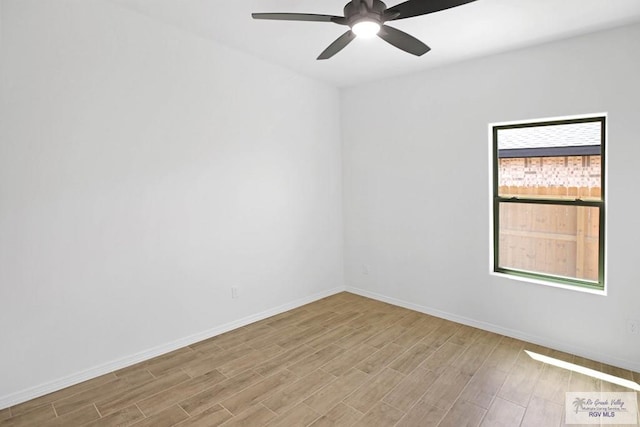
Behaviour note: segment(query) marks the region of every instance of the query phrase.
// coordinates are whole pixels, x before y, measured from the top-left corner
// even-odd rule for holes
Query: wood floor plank
[[[448,410],[455,401],[471,379],[470,375],[460,372],[456,367],[450,367],[441,374],[425,394],[421,400],[422,403]]]
[[[326,312],[322,312],[297,323],[296,326],[302,328],[306,328],[314,326],[329,324],[331,320],[337,316],[337,313],[330,311]]]
[[[303,401],[303,402],[322,415],[326,414],[332,408],[350,394],[367,380],[369,376],[361,371],[354,369],[350,369],[345,375],[338,378]]]
[[[496,398],[491,405],[484,418],[480,426],[488,427],[493,426],[497,427],[504,426],[504,427],[519,426],[524,415],[525,408],[500,398]]]
[[[559,404],[564,404],[565,400],[565,394],[568,390],[569,384],[569,380],[571,372],[565,369],[550,365],[545,365],[540,375],[533,391],[533,395]]]
[[[425,322],[426,324],[433,325],[434,329],[440,325],[441,319],[422,313],[416,312],[411,310],[407,310],[404,317],[394,324],[409,328],[421,322]]]
[[[294,364],[315,352],[313,348],[302,344],[301,346],[287,350],[280,354],[254,367],[254,371],[264,376],[269,376]]]
[[[128,390],[149,382],[154,380],[153,376],[145,370],[142,370],[122,378],[118,378],[99,387],[93,388],[81,393],[75,394],[59,401],[54,402],[55,411],[60,416],[78,410],[99,400],[105,399],[122,393]]]
[[[426,344],[434,351],[435,351],[452,337],[456,332],[461,325],[456,324],[452,322],[445,322],[440,324],[434,331],[422,338],[421,342]]]
[[[163,410],[180,402],[186,398],[190,397],[210,388],[219,383],[228,379],[218,371],[215,370],[204,375],[187,380],[173,387],[166,388],[158,393],[137,402],[137,406],[147,417],[155,414]]]
[[[233,416],[229,411],[218,404],[216,404],[178,424],[179,427],[214,427],[222,424]]]
[[[273,345],[277,342],[281,340],[285,337],[300,331],[300,328],[295,325],[291,325],[286,327],[280,328],[274,328],[273,332],[257,337],[246,343],[246,345],[254,349],[259,350]]]
[[[543,364],[532,359],[523,351],[521,351],[515,364],[497,395],[512,402],[526,407],[543,367]]]
[[[350,312],[361,312],[362,305],[356,302],[344,301],[337,301],[334,303],[332,303],[331,308],[332,311],[342,314]]]
[[[490,366],[482,366],[472,378],[463,391],[460,398],[476,405],[484,409],[488,409],[496,395],[506,380],[507,373]]]
[[[302,377],[308,374],[332,360],[346,351],[345,349],[336,345],[330,345],[319,350],[296,363],[288,367],[289,370]]]
[[[437,375],[439,375],[455,361],[465,350],[463,346],[449,342],[445,342],[427,358],[425,360],[419,367],[432,371]]]
[[[351,370],[356,365],[377,351],[375,348],[365,344],[359,346],[344,352],[321,367],[325,371],[330,373],[335,376],[340,376],[345,374]]]
[[[331,310],[342,313],[349,311],[353,311],[362,312],[367,311],[368,304],[363,304],[360,300],[356,301],[344,301],[339,303],[335,305],[332,305]]]
[[[390,368],[387,368],[379,374],[372,378],[357,389],[349,396],[344,401],[344,403],[363,413],[367,412],[400,383],[406,376]]]
[[[205,353],[200,352],[199,356],[194,359],[182,364],[181,369],[186,373],[192,377],[200,376],[218,369],[221,366],[242,357],[252,350],[252,347],[243,344],[228,350],[217,347]]]
[[[169,388],[173,387],[190,379],[188,375],[181,371],[176,372],[149,382],[122,391],[122,392],[100,400],[95,403],[96,407],[102,416],[104,416],[129,406],[136,402],[152,396]]]
[[[243,355],[221,365],[216,369],[228,377],[232,377],[246,370],[251,368],[265,360],[271,359],[273,357],[284,352],[284,348],[277,345],[272,345],[259,350],[252,349],[248,351]]]
[[[114,412],[107,416],[86,424],[86,427],[125,427],[130,426],[143,419],[144,415],[142,413],[135,405],[133,405]]]
[[[563,420],[564,412],[563,406],[552,402],[547,401],[533,395],[526,409],[521,425],[523,427],[559,426]]]
[[[408,328],[398,322],[393,324],[387,328],[382,331],[375,334],[366,340],[365,343],[371,346],[379,349],[387,345],[405,332]],[[400,344],[394,344],[398,347],[402,347]]]
[[[272,420],[268,425],[270,427],[283,427],[302,426],[306,426],[313,422],[319,418],[319,414],[308,406],[302,403],[300,403],[281,415]]]
[[[405,352],[393,361],[390,365],[390,367],[401,373],[406,375],[410,373],[419,366],[433,353],[433,349],[427,344],[420,342],[411,347]]]
[[[349,310],[344,312],[340,312],[336,309],[336,315],[330,319],[330,323],[326,324],[328,328],[334,329],[343,326],[348,322],[354,319],[363,315],[363,313],[358,311],[354,311],[349,306]]]
[[[0,420],[3,420],[7,418],[11,417],[11,409],[8,407],[1,410],[0,411]],[[39,405],[35,405],[34,407],[41,406]]]
[[[263,358],[263,360],[267,360],[280,354],[284,352],[286,350],[285,349],[275,344],[270,345],[262,347],[258,349],[257,350],[262,354]]]
[[[356,329],[373,325],[377,325],[388,326],[391,324],[392,316],[389,314],[378,310],[374,307],[370,307],[367,311],[367,316],[363,317],[359,317],[346,324]]]
[[[455,333],[449,338],[448,342],[459,345],[465,347],[469,346],[475,339],[476,335],[481,331],[476,328],[464,325],[461,325]]]
[[[488,345],[491,345],[495,349],[502,340],[503,336],[493,332],[487,331],[481,329],[477,329],[477,331],[474,335],[474,339],[472,343],[482,342]]]
[[[506,373],[510,372],[524,346],[524,342],[508,337],[502,337],[502,338],[489,356],[485,364],[489,368],[494,368],[505,372]]]
[[[386,427],[395,425],[404,415],[403,412],[383,402],[377,402],[353,427]]]
[[[317,337],[307,342],[306,345],[318,349],[326,347],[333,344],[343,338],[349,335],[355,331],[355,329],[345,325],[330,330],[324,334]]]
[[[335,380],[336,377],[322,370],[316,370],[279,391],[274,393],[262,402],[266,407],[279,414],[287,411],[328,384]]]
[[[347,427],[351,426],[364,415],[353,408],[352,408],[342,403],[339,403],[325,414],[312,423],[309,427]]]
[[[337,345],[343,348],[348,349],[353,348],[363,343],[368,340],[380,331],[377,326],[373,324],[370,325],[367,325],[357,329],[355,331],[336,342],[336,346]]]
[[[371,318],[368,324],[375,325],[378,329],[378,331],[390,326],[395,323],[402,319],[405,315],[404,313],[394,310],[390,310],[387,312],[383,312],[382,315],[377,318]]]
[[[242,391],[222,401],[221,405],[227,409],[233,414],[236,415],[253,406],[267,397],[270,393],[275,393],[298,378],[295,374],[287,370],[283,370],[267,378],[248,387]]]
[[[92,404],[84,407],[74,412],[69,413],[38,425],[41,427],[57,427],[80,426],[96,420],[100,418],[100,415],[94,405]]]
[[[436,407],[421,400],[413,406],[400,421],[397,425],[397,427],[435,426],[437,426],[444,417],[448,411],[448,410]]]
[[[151,416],[132,425],[135,427],[170,427],[183,421],[189,417],[185,411],[177,405],[173,405]]]
[[[298,327],[297,331],[281,338],[276,340],[274,343],[286,349],[295,348],[304,343],[318,337],[323,335],[330,330],[323,325],[317,325],[305,328]]]
[[[276,414],[260,404],[257,404],[243,411],[241,414],[232,418],[224,424],[225,427],[254,426],[265,426],[276,417]]]
[[[583,391],[587,392],[590,391],[601,391],[601,380],[597,378],[575,372],[571,372],[570,374],[567,391]]]
[[[438,427],[475,427],[481,424],[482,419],[486,412],[486,410],[463,400],[457,400],[439,424]]]
[[[56,415],[52,404],[47,404],[45,405],[41,405],[32,410],[0,421],[0,427],[15,427],[32,426],[46,423],[55,419]]]
[[[356,368],[368,374],[373,375],[378,373],[407,350],[403,347],[394,343],[389,343],[365,359],[355,365]]]
[[[407,412],[424,393],[430,388],[437,378],[437,376],[434,372],[419,368],[404,378],[397,386],[382,399],[386,403],[405,412]]]
[[[198,414],[212,407],[221,401],[234,395],[263,379],[264,377],[252,371],[246,371],[234,377],[216,384],[216,385],[192,396],[184,399],[179,404],[185,411],[191,415]]]
[[[482,366],[492,351],[496,343],[490,344],[492,343],[487,344],[483,342],[477,342],[472,344],[457,358],[452,362],[451,366],[457,367],[462,372],[470,375],[474,375],[478,369]]]

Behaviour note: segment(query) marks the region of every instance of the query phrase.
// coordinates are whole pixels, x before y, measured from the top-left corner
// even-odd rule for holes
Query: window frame
[[[560,118],[543,119],[504,123],[490,124],[491,161],[492,173],[491,181],[492,195],[492,273],[526,281],[565,288],[606,293],[605,259],[606,217],[605,213],[606,199],[606,177],[607,113],[600,113],[591,115]],[[499,130],[508,129],[584,123],[600,122],[600,159],[600,173],[601,195],[599,200],[565,199],[555,199],[523,196],[513,197],[500,197],[499,192],[499,179],[498,134]],[[598,208],[599,214],[598,249],[598,282],[593,282],[576,278],[557,276],[548,274],[507,268],[499,266],[500,240],[500,203],[540,204]]]

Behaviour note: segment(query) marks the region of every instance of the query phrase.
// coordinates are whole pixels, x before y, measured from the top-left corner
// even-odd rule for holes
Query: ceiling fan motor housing
[[[344,8],[344,17],[346,18],[348,26],[352,27],[357,23],[363,21],[372,21],[382,25],[384,22],[384,13],[386,9],[386,4],[379,0],[365,1],[367,0],[355,0],[346,4]]]

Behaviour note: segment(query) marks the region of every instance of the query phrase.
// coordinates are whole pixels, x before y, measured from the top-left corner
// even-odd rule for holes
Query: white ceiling
[[[505,51],[640,21],[640,0],[480,0],[455,8],[428,15],[388,23],[420,39],[433,49],[421,58],[405,53],[377,38],[372,40],[355,40],[333,58],[321,62],[315,59],[328,45],[348,28],[331,23],[252,20],[251,12],[289,12],[340,15],[347,0],[110,0],[120,5],[202,36],[340,87],[413,72],[471,58]],[[387,3],[390,7],[403,1],[399,0]]]

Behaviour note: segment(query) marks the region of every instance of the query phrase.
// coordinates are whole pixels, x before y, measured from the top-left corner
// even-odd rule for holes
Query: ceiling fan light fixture
[[[381,29],[381,25],[377,22],[370,20],[362,20],[357,22],[352,26],[352,30],[355,35],[360,38],[367,39],[375,37]]]

